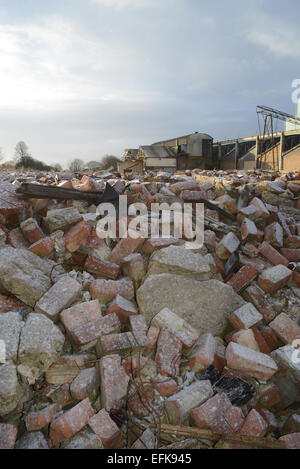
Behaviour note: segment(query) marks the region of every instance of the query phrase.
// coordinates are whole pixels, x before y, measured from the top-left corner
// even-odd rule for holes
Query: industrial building
[[[143,145],[136,149],[126,149],[122,158],[122,162],[119,166],[119,170],[122,174],[126,170],[130,170],[134,172],[141,173],[148,170],[161,170],[172,171],[198,168],[203,169],[210,169],[213,165],[213,139],[209,134],[195,132],[195,133],[167,140],[156,142],[151,145]]]

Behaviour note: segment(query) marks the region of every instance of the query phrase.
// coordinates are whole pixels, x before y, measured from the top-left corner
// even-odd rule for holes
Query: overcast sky
[[[263,104],[294,113],[295,107],[291,99],[291,81],[299,77],[300,42],[299,25],[300,2],[296,0],[253,0],[247,2],[232,0],[0,0],[0,144],[6,157],[11,158],[16,143],[21,139],[27,143],[33,156],[48,163],[59,162],[65,166],[75,156],[87,161],[100,159],[106,153],[121,156],[123,149],[198,131],[208,133],[216,140],[257,134],[256,104]]]

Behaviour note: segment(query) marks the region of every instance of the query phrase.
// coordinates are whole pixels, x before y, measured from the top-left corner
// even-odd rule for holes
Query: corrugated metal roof
[[[154,143],[151,145],[156,145],[161,144],[165,142],[174,141],[172,140],[187,138],[191,136],[197,135],[203,137],[201,138],[206,139],[213,140],[213,137],[208,134],[204,133],[195,132],[195,133],[190,134],[177,137],[166,139]]]
[[[143,152],[145,154],[146,158],[174,158],[176,157],[176,153],[173,148],[164,146],[164,147],[150,145],[148,146],[141,146],[140,148]]]

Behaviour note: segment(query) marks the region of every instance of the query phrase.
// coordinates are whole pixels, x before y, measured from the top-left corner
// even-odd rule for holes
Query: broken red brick
[[[95,367],[87,368],[80,371],[76,377],[72,382],[70,386],[70,391],[73,398],[80,401],[88,397],[92,402],[96,398],[99,386],[99,377]]]
[[[102,337],[108,334],[119,332],[121,328],[121,324],[117,315],[113,313],[95,321],[87,322],[72,330],[70,334],[73,343],[76,348],[82,347],[88,345],[86,344],[91,344],[91,347],[95,345],[94,341],[98,341]]]
[[[197,372],[209,366],[214,362],[214,358],[216,350],[216,342],[212,334],[205,334],[200,337],[198,342],[193,349],[189,357],[189,367],[192,371]]]
[[[55,242],[49,237],[44,237],[30,246],[28,249],[40,257],[46,257],[50,255],[53,251],[55,247]]]
[[[67,250],[72,253],[78,250],[87,239],[89,236],[90,232],[90,228],[89,224],[85,221],[83,220],[78,223],[74,226],[66,233],[65,238],[65,245]]]
[[[12,449],[14,448],[17,436],[18,430],[17,426],[5,423],[0,423],[0,449]]]
[[[31,244],[35,243],[41,239],[45,236],[38,224],[36,220],[32,218],[29,218],[20,224],[20,227],[25,237]]]
[[[179,388],[175,380],[171,378],[162,376],[163,375],[157,375],[152,381],[154,388],[158,391],[160,395],[164,397],[168,397],[174,394],[179,392]]]
[[[124,437],[122,433],[116,424],[105,409],[103,409],[95,415],[89,419],[88,423],[91,428],[100,438],[102,442],[105,449],[116,449],[122,446]]]
[[[80,284],[75,280],[68,276],[63,276],[55,283],[35,305],[35,311],[39,313],[43,313],[51,319],[56,321],[58,315],[61,311],[69,306],[74,302],[82,288]]]
[[[122,407],[125,396],[126,398],[129,378],[121,364],[121,357],[118,355],[110,355],[101,358],[99,363],[100,371],[101,402],[104,407],[108,412],[112,409],[118,410]]]
[[[240,427],[244,420],[240,411],[232,411],[233,407],[230,401],[224,393],[218,393],[199,407],[190,412],[191,423],[201,429],[207,428],[220,433],[228,434],[236,432]]]
[[[175,377],[179,375],[179,367],[181,358],[182,350],[182,343],[175,334],[165,327],[163,327],[160,332],[157,345],[156,357],[155,359],[159,373],[164,376],[168,376]]]
[[[274,247],[281,248],[283,245],[283,232],[282,228],[280,224],[275,222],[265,228],[265,231],[264,240],[269,243]]]
[[[256,410],[260,411],[260,409],[268,409],[274,406],[280,402],[280,398],[278,386],[272,383],[268,383],[268,384],[264,386],[259,388],[258,401],[255,407],[257,409]]]
[[[127,323],[130,316],[138,314],[138,311],[136,306],[134,303],[119,295],[117,295],[107,306],[106,313],[109,314],[116,313],[122,323]]]
[[[290,262],[300,262],[300,249],[292,249],[282,248],[281,250],[281,254],[287,258]]]
[[[58,411],[58,406],[55,402],[55,404],[50,405],[39,411],[29,413],[26,417],[25,420],[27,431],[36,431],[40,430],[50,423]]]
[[[117,279],[120,274],[120,266],[109,261],[92,256],[88,256],[86,260],[83,269],[93,274],[97,274],[103,276],[104,278]]]
[[[89,322],[94,322],[102,318],[100,302],[97,300],[94,300],[86,302],[74,304],[71,308],[63,310],[60,314],[60,318],[66,329],[70,333],[80,326]]]
[[[113,250],[111,256],[109,260],[113,263],[120,265],[121,261],[126,257],[131,254],[141,249],[142,245],[143,245],[145,240],[138,233],[128,230],[128,237],[121,239]]]
[[[50,426],[50,436],[53,446],[55,446],[65,439],[70,438],[87,425],[88,421],[95,413],[88,398],[86,398],[78,404],[53,421]]]
[[[271,378],[278,370],[277,366],[273,359],[269,356],[232,342],[228,346],[226,350],[226,354],[227,366],[232,369],[243,372],[258,379],[267,380]]]
[[[300,328],[297,323],[290,319],[288,315],[284,313],[282,313],[275,318],[269,325],[270,327],[275,333],[283,343],[292,345],[295,340],[298,339],[300,340]]]
[[[210,381],[197,381],[190,385],[186,387],[178,393],[170,397],[166,400],[164,402],[165,409],[169,422],[174,425],[179,425],[185,423],[185,420],[187,420],[191,410],[195,409],[209,399],[213,394],[213,390]]]
[[[280,343],[276,335],[273,330],[269,327],[263,328],[262,335],[264,339],[271,351],[275,350],[280,347]]]
[[[120,280],[104,280],[100,279],[93,281],[90,287],[90,292],[93,299],[98,299],[104,303],[110,302],[115,296],[119,295],[124,297],[130,300],[134,297],[134,286],[132,280],[127,278],[123,278]]]
[[[285,286],[291,281],[292,277],[292,271],[286,267],[280,264],[274,267],[267,269],[261,273],[259,277],[258,282],[261,288],[265,291],[270,294],[274,293]]]
[[[251,301],[267,323],[268,323],[274,319],[276,315],[276,313],[265,297],[265,293],[260,288],[255,285],[251,285],[245,290],[244,295]]]
[[[271,353],[272,350],[271,349],[260,331],[257,326],[254,326],[250,329],[252,329],[257,345],[258,343],[259,351],[262,353],[267,354],[267,355]]]
[[[171,245],[175,245],[178,244],[179,240],[175,238],[159,238],[157,239],[150,239],[146,240],[142,250],[143,252],[146,256],[150,256],[154,251],[160,249],[165,248]]]
[[[286,435],[280,438],[280,441],[282,441],[286,444],[286,448],[289,449],[300,449],[300,433],[293,433],[295,434]]]
[[[160,330],[159,328],[152,326],[150,326],[148,330],[147,336],[148,342],[147,352],[150,353],[156,344],[159,336]]]
[[[281,264],[285,266],[287,266],[289,263],[288,259],[286,258],[282,255],[274,248],[269,244],[269,243],[265,242],[258,248],[260,254],[261,254],[273,264],[276,266],[277,265]]]
[[[240,292],[240,291],[248,286],[250,282],[251,282],[255,279],[259,272],[250,264],[247,264],[239,270],[239,272],[232,277],[227,283],[233,288],[236,293]]]
[[[244,436],[255,437],[261,437],[265,436],[266,432],[267,432],[268,426],[267,424],[261,415],[254,409],[253,408],[246,418],[244,423],[239,433]]]
[[[15,311],[15,310],[20,308],[21,306],[21,304],[17,299],[0,294],[0,313],[5,313],[11,311]]]

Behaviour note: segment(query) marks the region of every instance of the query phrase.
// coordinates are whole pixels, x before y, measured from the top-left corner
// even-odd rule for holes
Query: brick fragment
[[[238,248],[240,244],[239,240],[234,233],[231,232],[226,235],[223,238],[217,246],[216,251],[216,252],[218,256],[221,260],[227,260]]]
[[[119,409],[122,407],[123,401],[126,396],[129,381],[129,377],[121,364],[121,357],[118,355],[110,355],[101,358],[99,363],[100,371],[101,402],[104,407],[108,412],[112,409]]]
[[[69,334],[70,333],[80,326],[89,322],[94,322],[102,318],[101,308],[100,304],[98,300],[87,301],[89,302],[77,303],[70,308],[63,310],[60,314],[60,319],[64,325]]]
[[[243,423],[244,419],[241,410],[233,406],[230,401],[224,393],[218,393],[199,407],[190,412],[190,417],[192,424],[200,429],[206,428],[221,433],[228,434],[237,432]]]
[[[182,342],[178,339],[176,335],[167,328],[163,327],[160,332],[160,333],[157,345],[156,357],[155,359],[159,373],[164,376],[168,376],[175,377],[179,375],[179,367],[181,358],[182,350]]]
[[[146,323],[145,317],[142,315],[134,315],[129,317],[129,321],[131,329],[133,335],[135,340],[139,346],[140,347],[147,347],[148,345],[148,340],[147,335],[148,327]]]
[[[300,262],[300,249],[292,249],[282,248],[281,250],[281,254],[285,257],[291,262]]]
[[[109,260],[113,263],[120,265],[121,261],[129,255],[141,249],[142,245],[143,245],[145,240],[137,233],[129,230],[127,238],[122,238],[115,247],[112,252],[111,256]]]
[[[282,228],[280,224],[276,222],[275,222],[270,225],[268,225],[265,229],[264,236],[264,240],[269,243],[274,247],[281,248],[283,245],[283,232]]]
[[[90,273],[99,275],[105,278],[116,279],[120,276],[120,266],[109,261],[92,256],[88,256],[86,260],[83,268]]]
[[[275,266],[280,264],[286,266],[290,263],[289,262],[287,258],[282,255],[274,248],[269,244],[269,243],[265,242],[258,248],[260,254],[261,254],[267,259]]]
[[[267,425],[267,434],[272,433],[277,430],[278,430],[279,426],[278,422],[274,414],[268,410],[266,409],[262,409],[258,411],[266,423]]]
[[[256,226],[254,222],[247,218],[246,217],[242,223],[241,228],[241,230],[242,240],[255,239],[258,233],[257,227]]]
[[[262,409],[268,409],[274,406],[280,402],[280,399],[278,386],[272,383],[269,383],[265,385],[260,387],[258,393],[258,400],[255,406],[256,410],[260,411]]]
[[[137,439],[131,447],[131,449],[140,449],[138,450],[145,449],[155,449],[157,446],[157,441],[155,436],[150,429],[146,429],[143,433],[139,439]]]
[[[276,317],[274,321],[269,324],[270,327],[275,333],[283,343],[292,345],[295,340],[298,339],[300,340],[300,328],[287,314],[283,313]]]
[[[257,269],[250,264],[247,264],[240,269],[237,274],[234,275],[227,283],[233,288],[235,292],[239,292],[245,288],[255,279],[258,274],[259,273]]]
[[[253,205],[259,210],[258,217],[258,218],[262,218],[265,219],[269,217],[270,213],[261,199],[257,198],[253,198],[251,202],[251,205]]]
[[[55,247],[55,242],[49,237],[44,237],[30,246],[28,249],[32,252],[39,256],[43,258],[49,256],[53,251]]]
[[[80,284],[75,280],[68,276],[64,276],[57,281],[45,294],[35,305],[35,312],[42,313],[49,317],[50,319],[55,320],[58,318],[58,314],[64,309],[71,305],[75,300],[82,288]]]
[[[245,329],[234,333],[231,340],[233,342],[243,346],[259,352],[260,350],[255,338],[253,331],[250,329]]]
[[[109,314],[115,313],[118,317],[122,324],[123,323],[127,323],[130,316],[139,314],[136,306],[134,303],[119,295],[117,295],[107,306],[106,313]]]
[[[244,424],[240,430],[240,434],[244,436],[255,437],[261,437],[265,436],[266,432],[267,432],[268,426],[267,424],[261,415],[254,409],[253,408],[246,418]]]
[[[17,227],[9,231],[7,238],[8,244],[15,248],[28,248],[29,244],[27,240],[24,236],[20,228]]]
[[[137,350],[139,347],[139,345],[135,339],[135,338],[131,332],[125,332],[123,333],[106,335],[101,337],[100,338],[101,355],[116,353],[120,353],[121,354],[133,350]]]
[[[255,325],[262,321],[263,317],[251,303],[247,303],[233,313],[227,319],[234,329],[239,330],[245,329],[249,329]]]
[[[152,381],[154,388],[158,391],[160,395],[164,397],[168,397],[174,394],[179,392],[179,388],[175,380],[171,378],[167,377],[165,377],[159,374]]]
[[[280,438],[280,442],[281,441],[285,442],[287,450],[288,449],[300,449],[300,433],[292,433],[294,434],[286,435]]]
[[[104,280],[100,279],[93,281],[90,287],[90,292],[93,299],[99,299],[101,302],[106,303],[110,302],[115,296],[119,295],[124,297],[129,300],[133,299],[134,295],[134,286],[132,280],[127,278],[123,278],[120,280]]]
[[[142,252],[147,256],[150,256],[155,250],[165,248],[169,246],[178,244],[179,240],[175,238],[160,238],[156,239],[148,239],[143,246]]]
[[[211,365],[214,361],[215,354],[216,350],[216,342],[212,334],[208,333],[201,336],[198,342],[193,349],[189,357],[189,367],[193,372],[198,372]]]
[[[71,384],[70,387],[71,396],[76,400],[82,400],[88,397],[92,402],[97,396],[99,385],[99,377],[95,367],[91,367],[93,368],[88,368],[81,370]]]
[[[150,353],[153,349],[157,342],[159,336],[160,330],[159,328],[152,326],[150,326],[148,330],[147,337],[148,343],[147,352]]]
[[[51,422],[50,429],[50,436],[53,446],[58,444],[65,439],[70,438],[87,425],[89,420],[95,413],[88,398],[86,398],[78,404],[70,409],[61,416]]]
[[[191,411],[199,406],[209,399],[213,394],[211,383],[207,380],[208,381],[198,381],[188,386],[178,393],[170,397],[164,401],[165,410],[168,417],[169,422],[174,425],[179,425],[185,423]]]
[[[89,419],[88,423],[91,428],[100,438],[102,442],[105,449],[116,449],[121,447],[123,443],[124,436],[116,424],[105,409],[103,409],[95,415]]]
[[[139,287],[147,272],[146,263],[144,259],[141,254],[137,253],[133,253],[125,257],[121,262],[121,266],[123,274],[133,280],[136,289]]]
[[[166,327],[182,342],[183,346],[183,352],[186,353],[193,347],[200,337],[200,333],[194,328],[186,321],[182,318],[167,308],[165,308],[153,317],[151,325],[159,328]]]
[[[25,237],[31,244],[35,243],[41,239],[45,236],[38,224],[36,219],[32,218],[28,218],[28,219],[21,223],[20,227]]]
[[[245,290],[244,294],[246,298],[250,300],[268,324],[271,321],[275,318],[276,314],[272,307],[265,297],[265,293],[259,287],[255,285],[251,285]]]
[[[30,412],[26,417],[25,420],[25,424],[28,432],[29,431],[36,431],[40,430],[50,423],[58,411],[58,406],[55,402],[55,404],[50,405],[39,411],[34,412]]]
[[[119,332],[121,328],[121,324],[117,315],[113,313],[106,316],[96,321],[88,322],[79,326],[70,333],[71,337],[75,347],[78,348],[83,346],[87,349],[95,346],[97,342],[101,337],[112,333]]]
[[[270,294],[274,293],[285,286],[291,281],[292,277],[292,272],[286,267],[282,265],[277,265],[277,266],[267,269],[261,273],[259,277],[258,282],[261,288],[265,291]]]
[[[249,375],[254,377],[258,379],[267,380],[271,378],[278,370],[277,366],[273,359],[267,355],[255,351],[248,348],[235,343],[231,342],[228,346],[226,350],[226,355],[227,365],[229,368],[244,372]]]
[[[14,425],[9,424],[5,423],[0,423],[0,449],[13,449],[15,445],[16,440],[18,431],[18,428]]]

